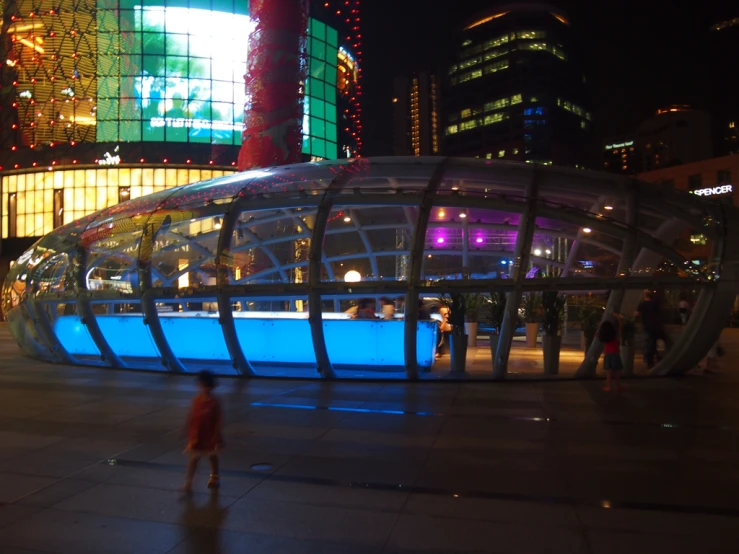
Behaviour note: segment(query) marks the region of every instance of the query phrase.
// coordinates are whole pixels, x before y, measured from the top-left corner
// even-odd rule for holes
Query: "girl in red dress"
[[[193,400],[187,423],[186,430],[188,442],[184,452],[190,456],[183,490],[187,493],[191,492],[193,478],[199,461],[202,456],[207,455],[209,459],[211,471],[208,488],[216,490],[219,486],[219,468],[218,451],[223,447],[222,430],[222,413],[219,400],[212,394],[215,384],[214,375],[206,369],[198,373],[197,380],[200,391]]]

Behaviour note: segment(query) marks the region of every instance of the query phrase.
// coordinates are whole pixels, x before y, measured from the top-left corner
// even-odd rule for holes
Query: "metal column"
[[[219,319],[225,342],[231,358],[233,368],[237,370],[241,375],[254,376],[255,371],[243,353],[236,331],[229,292],[228,272],[226,266],[226,262],[231,256],[229,249],[236,221],[242,212],[241,202],[233,200],[228,211],[224,214],[217,247],[216,258],[217,301],[219,313]]]
[[[346,183],[352,178],[354,167],[364,161],[360,159],[341,167],[339,174],[334,178],[325,191],[317,210],[309,252],[308,282],[309,286],[308,304],[309,320],[313,344],[316,357],[318,372],[325,378],[335,378],[335,373],[328,354],[323,327],[321,292],[321,267],[324,262],[323,243],[330,214],[333,208],[335,198]]]
[[[76,248],[78,248],[76,259],[78,265],[75,275],[77,294],[76,310],[78,315],[90,334],[90,336],[100,352],[102,359],[115,368],[126,368],[127,366],[112,350],[100,329],[90,302],[90,297],[86,282],[85,273],[87,265],[87,252],[81,245]]]
[[[636,257],[638,225],[638,203],[636,193],[638,184],[634,182],[625,200],[625,221],[631,232],[624,238],[619,263],[617,269],[617,277],[623,277],[625,281]],[[598,360],[604,349],[604,345],[596,336],[593,341],[576,373],[576,378],[595,377]],[[621,309],[625,294],[624,287],[611,290],[604,313],[601,319],[601,323]]]
[[[410,253],[410,269],[408,277],[408,291],[406,295],[404,327],[405,340],[404,341],[406,373],[409,379],[418,379],[417,346],[417,333],[419,293],[420,289],[424,247],[433,201],[444,175],[448,161],[445,157],[437,166],[422,197],[416,224],[413,231]]]
[[[141,305],[144,318],[144,324],[149,326],[153,340],[160,354],[162,363],[170,372],[186,372],[185,368],[174,353],[166,340],[156,306],[156,301],[153,290],[151,265],[153,254],[153,249],[156,233],[163,228],[167,227],[167,216],[163,221],[162,225],[155,228],[153,221],[160,217],[155,210],[150,216],[142,232],[139,254],[139,282],[141,289]]]
[[[538,171],[534,168],[531,179],[526,188],[527,210],[520,215],[517,233],[516,247],[514,254],[514,264],[511,274],[516,286],[507,296],[505,312],[499,340],[493,365],[493,377],[497,379],[504,379],[507,372],[507,366],[518,316],[518,310],[521,302],[522,286],[526,277],[536,225],[538,194]]]

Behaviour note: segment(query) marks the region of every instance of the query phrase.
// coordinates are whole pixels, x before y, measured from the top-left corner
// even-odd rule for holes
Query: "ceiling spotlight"
[[[461,214],[460,212],[460,218],[466,218],[467,216],[466,212],[462,212]]]
[[[534,253],[535,256],[541,256],[542,252],[540,249],[535,249],[533,253]]]
[[[479,243],[483,243],[483,238],[479,237],[476,239],[476,243],[481,244]]]
[[[582,229],[583,233],[584,233],[588,234],[592,232],[592,230],[593,229],[586,227]]]
[[[445,218],[445,212],[443,209],[439,211],[438,216],[443,218],[444,216]]]
[[[547,255],[551,255],[552,253],[553,252],[549,249],[546,249],[545,252]]]
[[[605,210],[609,210],[609,211],[614,209],[613,206],[609,205],[605,205],[604,208]]]
[[[343,220],[344,222],[348,223],[352,221],[350,216],[345,216]]]
[[[443,244],[445,241],[446,240],[442,237],[438,237],[436,242],[439,244]]]

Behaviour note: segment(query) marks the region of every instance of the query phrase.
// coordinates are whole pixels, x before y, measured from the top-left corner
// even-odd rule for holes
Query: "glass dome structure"
[[[488,368],[491,378],[506,377],[522,298],[535,291],[557,291],[569,294],[609,293],[605,312],[632,313],[644,289],[690,289],[697,294],[692,316],[670,353],[652,370],[656,374],[678,374],[694,367],[716,341],[737,293],[737,275],[736,214],[733,207],[709,203],[694,196],[621,176],[580,170],[507,162],[446,158],[401,157],[331,161],[256,170],[173,188],[114,206],[54,230],[29,249],[11,269],[2,291],[2,307],[11,333],[26,355],[52,362],[179,372],[195,371],[207,367],[221,374],[331,377],[421,377],[438,373],[439,324],[427,314],[427,303],[441,296],[505,293],[505,314]],[[679,239],[688,233],[699,233],[707,256],[699,261],[686,258]],[[595,340],[577,370],[578,377],[594,374],[593,357],[603,347]]]

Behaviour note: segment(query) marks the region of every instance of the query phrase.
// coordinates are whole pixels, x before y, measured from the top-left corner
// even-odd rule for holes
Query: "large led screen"
[[[248,38],[252,27],[246,2],[222,2],[206,0],[160,0],[156,2],[143,2],[139,0],[121,0],[118,13],[105,7],[98,11],[99,35],[110,34],[99,39],[98,74],[98,141],[160,141],[240,144],[245,100],[244,82]]]
[[[243,0],[98,0],[97,142],[180,142],[240,145],[243,128],[243,112],[246,99],[244,80],[247,64],[248,38],[254,26],[248,15],[248,3]],[[336,66],[338,54],[338,38],[336,30],[311,19],[308,44],[309,74],[306,89],[304,154],[333,159],[337,156],[336,93]]]

